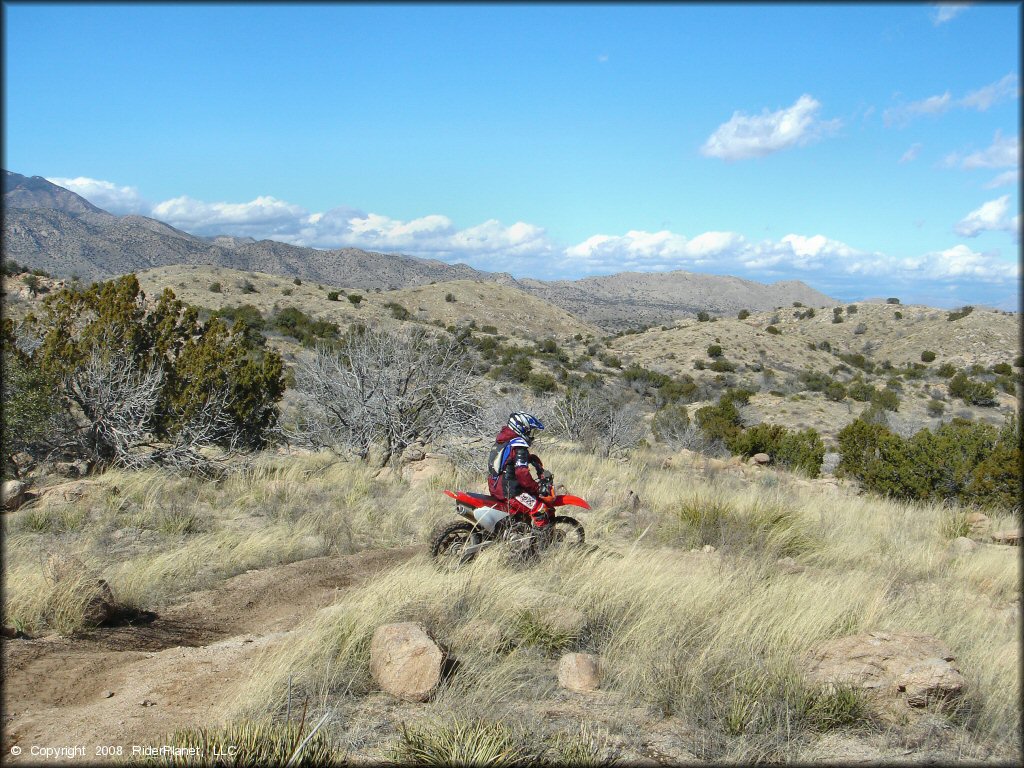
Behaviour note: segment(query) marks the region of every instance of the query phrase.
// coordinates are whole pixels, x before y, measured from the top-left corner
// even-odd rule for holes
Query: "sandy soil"
[[[253,659],[271,645],[288,642],[291,629],[320,608],[335,602],[338,593],[419,553],[420,546],[385,551],[368,551],[344,557],[322,557],[240,574],[213,588],[195,593],[146,622],[93,630],[71,638],[53,637],[3,641],[4,681],[4,716],[2,750],[4,761],[22,764],[61,762],[61,755],[32,756],[32,748],[84,747],[85,754],[63,756],[63,762],[98,762],[97,748],[120,744],[130,756],[132,746],[157,744],[161,735],[189,725],[207,725],[222,719],[224,705],[234,697]],[[20,757],[12,754],[13,747],[21,748]]]

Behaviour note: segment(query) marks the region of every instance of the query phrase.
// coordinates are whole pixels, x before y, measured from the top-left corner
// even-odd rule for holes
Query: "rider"
[[[543,505],[537,501],[542,491],[530,472],[529,466],[533,465],[542,477],[545,470],[539,457],[528,451],[537,432],[544,429],[543,423],[533,415],[521,411],[510,415],[507,425],[498,434],[489,456],[488,486],[490,494],[499,499],[508,501],[510,512],[530,515],[534,527],[543,528],[549,523]]]

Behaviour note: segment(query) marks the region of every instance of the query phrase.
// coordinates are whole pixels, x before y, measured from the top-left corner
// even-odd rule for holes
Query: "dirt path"
[[[211,589],[193,593],[146,624],[98,629],[73,638],[48,637],[39,639],[4,641],[4,719],[1,752],[3,759],[24,763],[61,761],[61,755],[32,756],[32,748],[84,747],[86,755],[65,757],[65,761],[97,763],[97,747],[121,744],[128,756],[133,745],[157,744],[160,735],[188,725],[204,725],[222,720],[223,708],[246,679],[252,660],[267,647],[288,641],[290,630],[320,608],[335,602],[340,591],[413,557],[423,548],[416,546],[383,551],[370,551],[348,556],[315,558],[238,575]],[[21,749],[20,758],[11,753],[13,746]]]

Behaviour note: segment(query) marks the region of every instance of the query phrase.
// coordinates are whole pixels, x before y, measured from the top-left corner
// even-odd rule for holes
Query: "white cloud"
[[[935,3],[935,10],[932,15],[933,24],[936,26],[949,22],[968,8],[974,3]]]
[[[1017,217],[1011,218],[1006,217],[1009,211],[1009,195],[1005,195],[997,199],[986,202],[978,208],[970,212],[954,227],[954,231],[961,236],[973,238],[986,231],[1007,231],[1013,233],[1019,233],[1019,222]]]
[[[1012,185],[1016,186],[1019,182],[1020,178],[1020,172],[1018,168],[1001,173],[989,182],[984,185],[984,189],[993,189],[1008,185]]]
[[[1020,93],[1018,76],[1013,72],[995,82],[968,93],[963,97],[954,99],[948,90],[940,95],[931,96],[921,100],[899,105],[886,109],[883,113],[883,121],[887,127],[895,126],[904,127],[913,119],[921,116],[942,114],[954,108],[985,111],[994,105],[1005,100],[1019,97]]]
[[[221,234],[228,231],[238,236],[269,237],[276,234],[288,234],[294,232],[307,213],[303,208],[269,196],[260,196],[247,203],[205,202],[193,199],[186,195],[164,201],[152,206],[150,215],[176,227],[196,234],[209,235]]]
[[[901,260],[900,267],[924,278],[935,280],[947,280],[970,279],[986,282],[1001,282],[1007,280],[1015,280],[1019,275],[1019,266],[996,255],[975,252],[965,245],[960,244],[942,251],[928,253],[920,257]]]
[[[1000,131],[996,131],[992,144],[984,150],[967,155],[959,164],[964,169],[995,168],[1007,168],[1020,167],[1020,149],[1019,136],[1003,137]]]
[[[702,154],[727,160],[737,160],[764,156],[797,145],[803,145],[840,126],[838,120],[822,122],[816,116],[821,104],[809,95],[803,94],[791,107],[771,112],[766,109],[759,115],[750,116],[738,111],[734,113],[729,121],[721,125],[714,131],[701,148]]]
[[[997,82],[983,87],[964,96],[958,103],[961,107],[976,109],[980,111],[985,111],[995,104],[1010,98],[1020,97],[1018,77],[1015,73],[1010,73]]]
[[[914,143],[900,158],[899,163],[902,164],[908,163],[914,161],[919,156],[920,152],[923,147],[923,143]]]
[[[52,183],[65,188],[85,198],[94,205],[107,211],[118,215],[133,214],[147,214],[151,207],[140,195],[137,188],[129,186],[119,186],[111,182],[84,177],[67,178],[53,177],[46,179]]]

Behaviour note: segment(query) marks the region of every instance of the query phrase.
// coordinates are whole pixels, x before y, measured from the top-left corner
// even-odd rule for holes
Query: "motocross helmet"
[[[535,433],[545,428],[542,422],[534,416],[530,414],[522,412],[517,412],[510,415],[508,422],[508,427],[518,435],[525,439],[528,443],[532,443]]]

